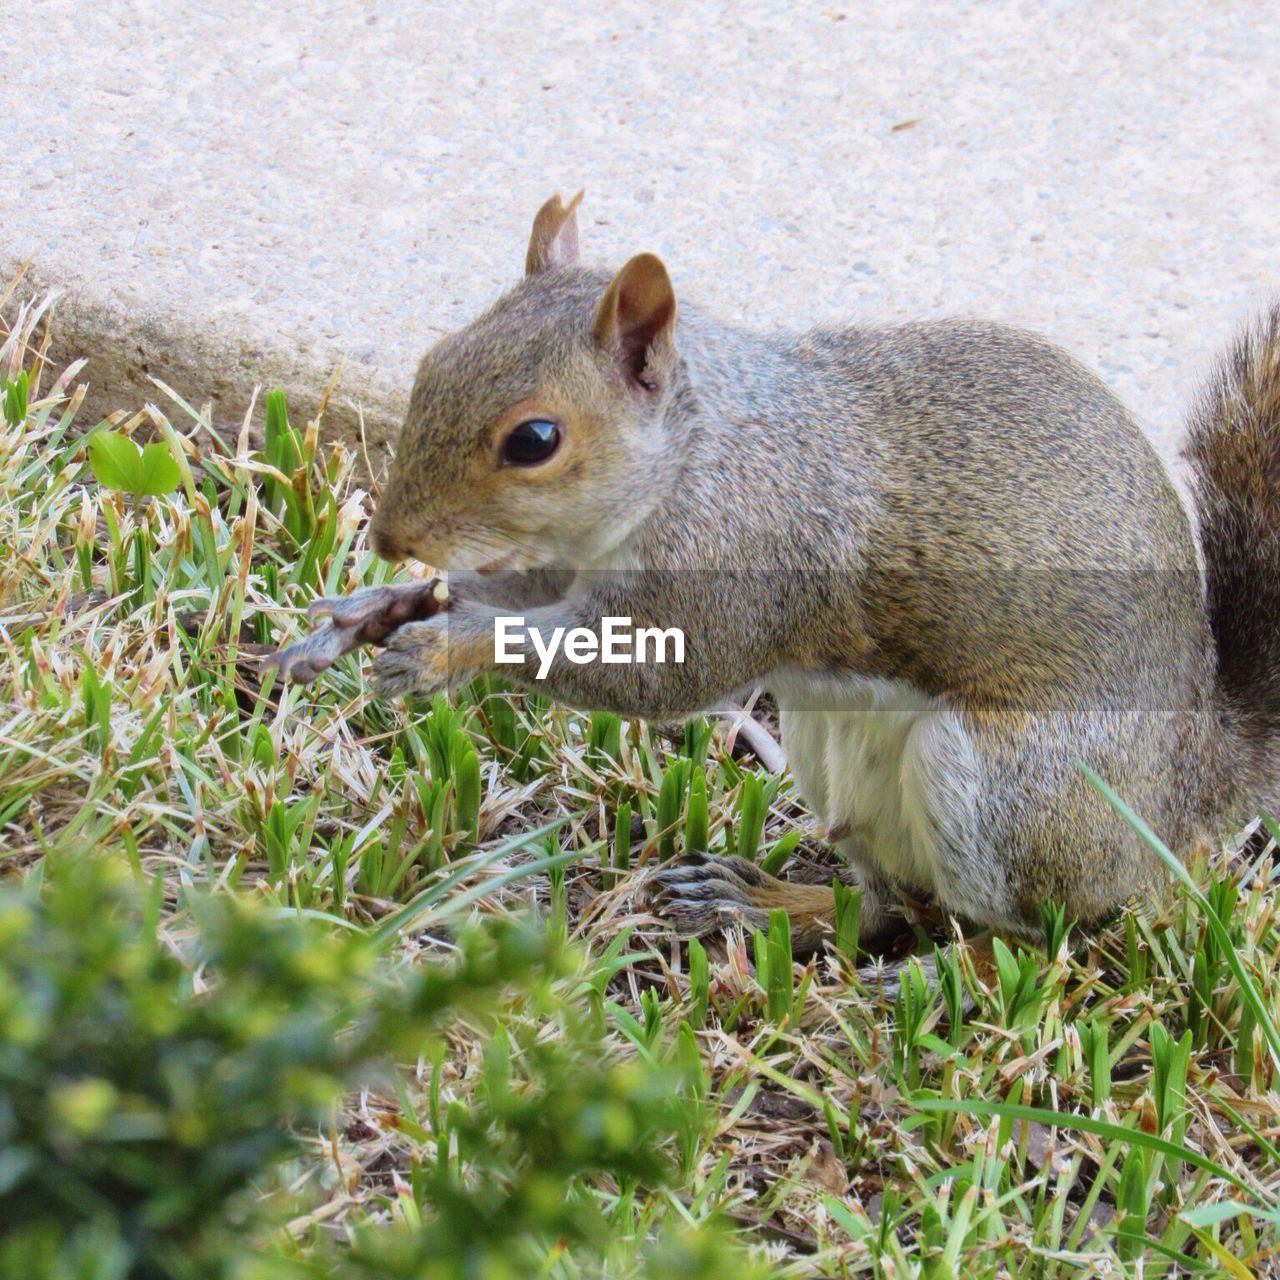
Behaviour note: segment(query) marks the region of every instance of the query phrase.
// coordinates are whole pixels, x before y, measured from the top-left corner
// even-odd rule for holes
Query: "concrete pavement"
[[[665,256],[677,288],[762,327],[972,313],[1027,324],[1059,339],[1104,375],[1170,452],[1193,377],[1240,319],[1280,286],[1280,26],[1269,3],[997,3],[934,5],[908,0],[803,5],[586,3],[452,5],[401,0],[109,0],[93,7],[67,0],[6,2],[0,67],[0,276],[30,256],[33,282],[60,288],[59,355],[86,355],[96,413],[156,398],[150,374],[235,420],[255,382],[285,387],[300,410],[312,405],[336,360],[346,365],[329,431],[351,435],[360,401],[375,449],[393,436],[420,350],[473,314],[519,273],[530,217],[547,194],[584,187],[583,252],[610,261],[647,247]]]

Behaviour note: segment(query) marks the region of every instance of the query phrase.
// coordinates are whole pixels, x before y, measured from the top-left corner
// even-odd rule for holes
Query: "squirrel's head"
[[[374,550],[390,560],[412,556],[443,569],[582,567],[604,559],[657,505],[674,451],[663,419],[680,368],[675,340],[676,300],[666,268],[652,253],[633,257],[613,276],[578,265],[577,194],[566,206],[557,195],[543,205],[533,223],[523,280],[476,321],[431,348],[421,362],[386,488],[371,525]]]

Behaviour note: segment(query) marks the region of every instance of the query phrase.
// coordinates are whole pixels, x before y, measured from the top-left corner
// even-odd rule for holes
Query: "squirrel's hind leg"
[[[919,965],[928,986],[937,986],[938,978],[936,954],[913,953],[884,963],[859,965],[857,972],[859,984],[867,991],[875,994],[886,1003],[895,1002],[902,985],[902,980],[910,964]],[[999,982],[993,942],[998,935],[989,929],[963,939],[969,968],[981,987],[994,991]],[[966,1015],[971,1014],[978,1006],[967,980],[963,985],[961,996],[962,1009]],[[947,945],[953,949],[962,943],[954,941]]]
[[[796,883],[779,880],[743,858],[694,853],[665,865],[653,878],[655,911],[682,936],[701,936],[735,924],[766,930],[771,910],[784,909],[790,920],[794,955],[804,957],[820,950],[833,931],[835,903],[832,889],[825,885]],[[861,874],[860,948],[874,955],[882,945],[902,932],[905,920],[890,886],[872,873]],[[891,1004],[896,997],[908,964],[919,964],[930,986],[938,981],[934,955],[915,954],[883,962],[859,964],[858,979],[863,987]],[[997,982],[992,931],[984,930],[964,940],[974,975],[981,984],[992,989]],[[963,997],[965,1011],[974,1009],[975,999],[966,987]]]
[[[743,858],[692,853],[660,869],[653,878],[655,911],[683,936],[700,936],[735,923],[766,929],[771,911],[779,909],[786,911],[791,924],[793,952],[802,955],[814,953],[832,933],[835,913],[834,893],[830,885],[797,883],[780,880]],[[870,881],[862,885],[861,936],[867,946],[902,930],[901,916],[892,909],[892,898],[885,888]]]

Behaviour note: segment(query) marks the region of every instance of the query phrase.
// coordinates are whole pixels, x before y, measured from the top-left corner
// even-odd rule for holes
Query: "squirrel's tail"
[[[1243,749],[1246,784],[1262,790],[1250,800],[1273,802],[1280,790],[1280,305],[1278,301],[1260,321],[1243,332],[1221,363],[1193,412],[1184,454],[1191,465],[1206,572],[1209,615],[1216,646],[1218,685]]]

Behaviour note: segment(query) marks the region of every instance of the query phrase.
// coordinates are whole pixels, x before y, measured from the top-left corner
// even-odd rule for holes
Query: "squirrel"
[[[1164,881],[1160,864],[1079,772],[1086,761],[1183,857],[1236,822],[1280,809],[1280,304],[1239,338],[1193,409],[1186,448],[1199,534],[1167,470],[1125,407],[1097,376],[1049,340],[1001,324],[960,320],[763,334],[725,324],[677,296],[662,260],[643,252],[612,273],[579,262],[578,196],[545,202],[533,221],[523,279],[475,321],[423,356],[388,479],[369,528],[373,548],[389,561],[411,557],[450,571],[448,609],[436,609],[421,582],[318,602],[344,633],[386,643],[372,670],[381,694],[442,691],[488,670],[572,705],[673,722],[756,686],[773,692],[793,778],[861,887],[862,940],[867,947],[901,929],[898,896],[921,898],[978,929],[1036,937],[1047,901],[1087,927]],[[660,913],[683,933],[702,934],[736,918],[762,927],[776,907],[788,911],[796,950],[816,948],[834,918],[833,890],[773,878],[747,860],[694,853],[658,873]],[[518,612],[545,633],[620,617],[685,632],[684,663],[576,663],[561,650],[536,682],[533,664],[495,665],[495,619]]]

